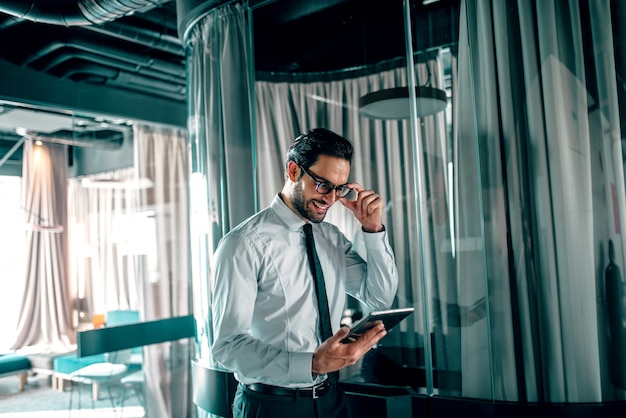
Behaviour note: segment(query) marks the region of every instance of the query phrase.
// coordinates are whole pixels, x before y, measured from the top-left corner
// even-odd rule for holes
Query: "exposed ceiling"
[[[0,0],[0,120],[0,160],[19,137],[14,128],[18,122],[28,124],[27,129],[52,135],[82,136],[107,141],[108,134],[117,135],[116,122],[124,129],[128,120],[137,119],[184,126],[186,120],[185,107],[185,57],[178,28],[176,1],[145,1],[143,6],[126,10],[119,6],[129,2],[110,0],[117,8],[113,11],[86,13],[83,6],[98,3],[78,0],[35,1]],[[403,0],[249,0],[254,30],[254,57],[258,80],[278,77],[282,74],[333,72],[404,57]],[[458,11],[460,0],[441,0],[425,6],[422,1],[412,2],[421,50],[455,43],[458,30]],[[58,112],[53,117],[39,119],[44,112],[28,113],[39,108]],[[98,114],[110,115],[104,127],[93,117]],[[77,3],[83,8],[77,18]],[[11,159],[20,160],[17,151]]]

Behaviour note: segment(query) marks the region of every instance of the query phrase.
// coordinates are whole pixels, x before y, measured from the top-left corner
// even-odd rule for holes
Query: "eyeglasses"
[[[338,186],[334,186],[334,185],[328,182],[323,181],[319,181],[312,175],[308,172],[301,166],[300,167],[303,172],[307,174],[311,178],[315,184],[316,190],[319,193],[324,195],[330,193],[334,191],[338,196],[342,198],[346,197],[350,193],[352,189],[351,189],[345,185]]]

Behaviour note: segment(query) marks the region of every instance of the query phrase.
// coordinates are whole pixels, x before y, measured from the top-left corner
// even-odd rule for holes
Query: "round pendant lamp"
[[[410,119],[410,100],[408,87],[397,87],[369,93],[359,99],[359,112],[361,116],[375,119],[390,120]],[[447,96],[445,91],[440,89],[427,86],[418,86],[416,89],[416,101],[417,117],[423,117],[435,114],[445,109],[447,105]]]

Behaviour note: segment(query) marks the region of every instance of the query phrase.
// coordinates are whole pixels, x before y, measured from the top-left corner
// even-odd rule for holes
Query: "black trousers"
[[[259,393],[249,390],[239,383],[233,404],[233,418],[240,418],[347,418],[348,416],[345,394],[337,385],[331,384],[328,392],[316,399],[310,397],[292,396],[282,396]]]

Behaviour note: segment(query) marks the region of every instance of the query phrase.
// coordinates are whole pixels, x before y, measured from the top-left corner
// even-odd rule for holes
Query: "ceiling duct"
[[[134,42],[150,48],[154,48],[182,57],[186,55],[179,39],[163,33],[156,32],[152,30],[135,26],[131,26],[127,24],[119,22],[109,22],[95,26],[86,26],[85,29],[111,36],[131,42]]]
[[[158,7],[169,0],[160,1],[150,0],[135,0],[131,2],[120,0],[102,0],[98,1],[88,0],[33,0],[29,1],[19,0],[0,0],[0,12],[35,22],[57,25],[74,26],[97,24],[115,20],[136,11]]]
[[[133,52],[116,49],[112,47],[104,47],[92,41],[85,40],[80,38],[69,37],[65,39],[51,42],[36,51],[33,51],[32,55],[21,64],[24,65],[32,65],[37,68],[40,61],[45,58],[49,58],[51,55],[67,49],[79,51],[97,56],[105,57],[110,60],[115,60],[120,61],[120,66],[125,66],[131,71],[134,67],[137,72],[148,70],[154,70],[155,74],[162,73],[179,78],[180,80],[184,81],[186,76],[185,68],[181,65],[169,62],[143,54],[139,52]],[[46,72],[54,65],[50,65],[42,69]],[[111,63],[115,61],[108,61]]]

